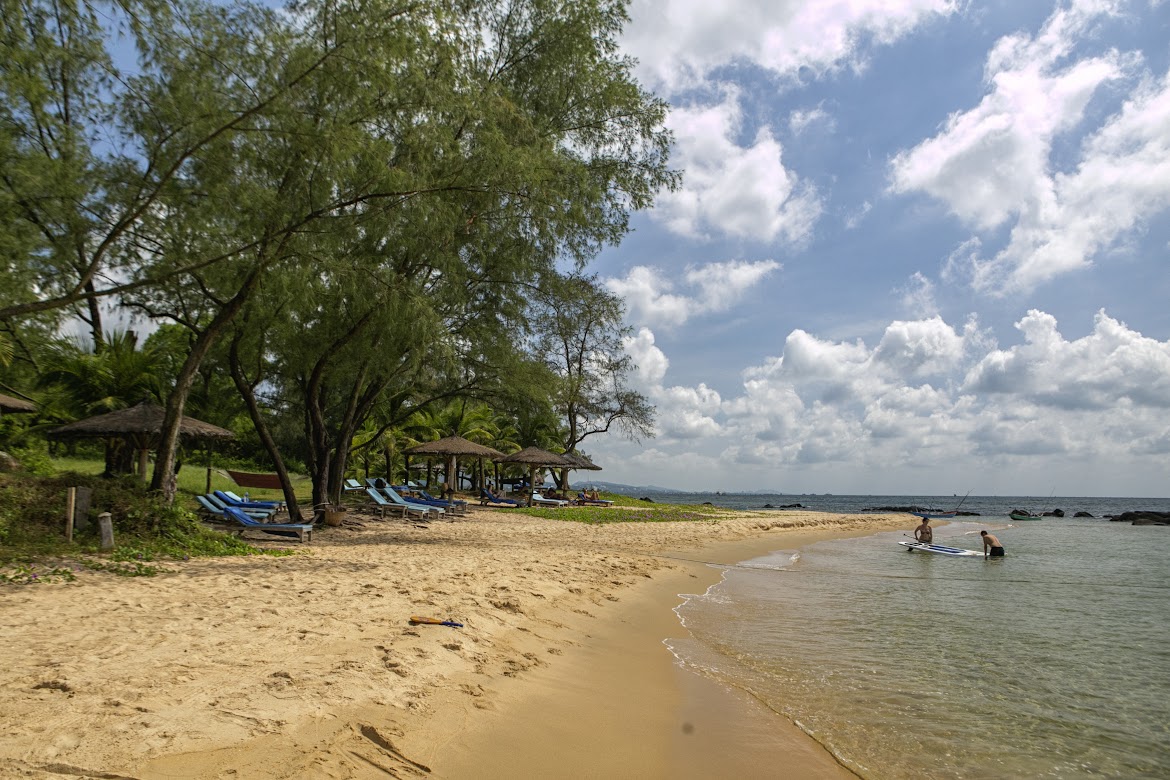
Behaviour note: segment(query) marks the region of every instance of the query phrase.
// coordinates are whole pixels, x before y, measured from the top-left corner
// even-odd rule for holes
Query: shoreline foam
[[[786,546],[809,530],[819,536],[870,532],[907,523],[899,516],[848,517],[815,513],[733,512],[720,522],[584,525],[477,508],[468,518],[419,528],[393,520],[362,519],[363,525],[320,534],[307,556],[205,559],[173,565],[173,573],[143,579],[86,572],[76,583],[7,587],[0,605],[0,769],[33,777],[77,776],[78,771],[136,777],[286,777],[301,774],[328,777],[486,777],[487,756],[512,777],[525,774],[523,761],[542,761],[536,743],[573,777],[638,766],[640,771],[617,776],[674,777],[731,736],[698,720],[704,712],[719,712],[721,724],[752,703],[677,668],[661,640],[682,630],[672,610],[681,591],[700,591],[720,576],[700,560],[731,563]],[[840,768],[815,743],[789,723],[791,741],[762,746],[748,761],[781,761],[802,746],[813,754],[806,767]],[[465,628],[408,625],[412,613],[459,620]],[[541,696],[561,702],[560,708],[538,706]]]

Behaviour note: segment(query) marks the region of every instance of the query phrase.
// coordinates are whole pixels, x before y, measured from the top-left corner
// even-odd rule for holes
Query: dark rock
[[[1113,522],[1129,522],[1134,525],[1155,525],[1170,526],[1170,512],[1142,511],[1127,512],[1109,518]]]
[[[1065,517],[1064,511],[1060,509],[1055,509],[1055,510],[1044,512],[1042,516],[1049,517],[1056,517],[1061,518]]]
[[[639,500],[651,503],[654,503],[653,499],[652,499],[648,497],[643,497],[639,499]]]
[[[776,508],[771,504],[770,503],[763,505],[763,508],[768,509],[772,509]]]
[[[1074,517],[1079,518],[1085,517],[1090,518],[1094,517],[1092,514],[1085,511],[1079,511],[1074,514]]]
[[[702,505],[707,506],[713,506],[712,502],[707,501],[702,503]]]

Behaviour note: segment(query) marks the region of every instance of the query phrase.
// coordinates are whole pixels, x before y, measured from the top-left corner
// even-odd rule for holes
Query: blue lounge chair
[[[423,503],[441,508],[452,514],[464,514],[466,511],[466,502],[444,499],[432,496],[424,490],[418,489],[416,491],[417,497],[403,497],[408,501],[414,501]],[[402,488],[395,486],[394,490],[401,490]]]
[[[266,523],[258,520],[233,507],[229,506],[224,509],[224,517],[241,526],[246,530],[251,529],[274,535],[289,536],[295,536],[300,542],[311,541],[311,534],[314,526],[310,523]]]
[[[492,504],[500,504],[515,507],[521,505],[516,500],[498,496],[486,488],[480,488],[480,502],[481,506]]]
[[[358,480],[350,478],[346,478],[343,488],[343,492],[353,492],[362,491],[364,488]]]
[[[393,504],[406,507],[410,510],[424,510],[436,516],[445,513],[443,508],[424,501],[409,500],[404,498],[388,485],[378,486],[376,480],[367,479],[367,483],[370,489],[386,498]]]
[[[197,501],[208,511],[213,514],[223,515],[224,510],[229,504],[219,497],[213,494],[201,496],[197,496]],[[245,513],[255,518],[263,520],[267,519],[276,514],[275,510],[269,509],[262,509],[244,508],[236,507]]]
[[[224,491],[217,490],[212,494],[227,506],[239,509],[267,511],[274,514],[278,511],[282,505],[280,502],[254,501],[245,501],[238,496]]]
[[[383,516],[388,512],[401,510],[402,517],[412,514],[425,518],[442,512],[434,507],[409,504],[405,502],[396,502],[392,500],[383,492],[373,487],[367,487],[366,492]]]
[[[221,492],[229,498],[237,502],[244,503],[253,503],[272,507],[276,509],[284,508],[285,503],[281,501],[264,500],[258,499],[243,498],[231,491],[227,490]]]

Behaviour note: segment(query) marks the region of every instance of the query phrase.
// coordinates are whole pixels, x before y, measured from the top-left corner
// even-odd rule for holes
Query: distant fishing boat
[[[1044,519],[1046,515],[1039,513],[1033,513],[1027,510],[1016,509],[1009,512],[1009,517],[1014,521],[1031,521]],[[1054,488],[1048,499],[1050,502],[1055,492]]]
[[[910,514],[917,516],[923,519],[953,519],[958,514],[955,511],[947,512],[923,511],[925,512],[911,512]]]
[[[971,493],[970,489],[964,496],[954,510],[946,511],[931,510],[915,511],[910,512],[911,515],[917,516],[925,520],[932,519],[954,519],[957,515],[958,511]]]

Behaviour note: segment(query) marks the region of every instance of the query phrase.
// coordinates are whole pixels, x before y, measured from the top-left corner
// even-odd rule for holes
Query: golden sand
[[[467,517],[423,525],[359,516],[340,528],[318,530],[297,556],[205,559],[171,563],[157,577],[129,578],[85,570],[74,582],[0,586],[0,777],[273,778],[710,777],[709,757],[734,747],[738,760],[718,765],[742,777],[848,777],[826,752],[780,717],[753,711],[754,702],[678,668],[661,641],[684,631],[671,611],[682,593],[702,593],[720,574],[702,562],[730,563],[832,534],[865,533],[908,523],[905,516],[849,516],[810,512],[730,512],[720,521],[586,525],[475,507]],[[464,626],[410,625],[411,615],[455,620]]]

